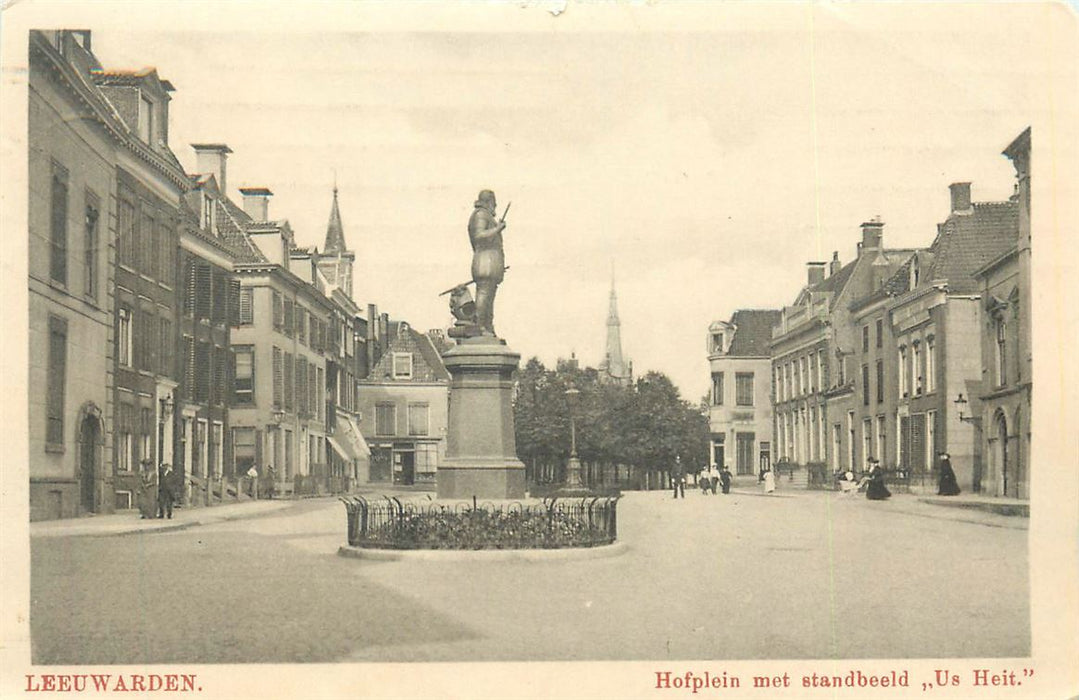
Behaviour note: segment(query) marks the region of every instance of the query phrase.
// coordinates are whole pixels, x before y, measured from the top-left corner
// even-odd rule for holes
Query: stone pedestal
[[[512,400],[513,383],[512,374],[519,364],[520,355],[507,347],[502,340],[492,337],[466,338],[442,356],[451,376],[446,457],[437,470],[437,494],[440,499],[517,499],[525,496],[525,468],[516,454]]]

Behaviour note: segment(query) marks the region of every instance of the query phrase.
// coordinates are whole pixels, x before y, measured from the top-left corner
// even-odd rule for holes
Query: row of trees
[[[575,416],[578,455],[582,463],[584,480],[592,486],[611,484],[648,489],[665,484],[666,473],[679,456],[687,471],[697,470],[708,461],[709,426],[705,409],[683,400],[678,390],[666,376],[658,372],[649,372],[628,386],[601,381],[595,368],[580,368],[575,361],[559,361],[555,369],[548,369],[535,357],[518,371],[518,383],[514,406],[518,457],[525,463],[530,483],[562,483],[571,446],[570,417]],[[571,387],[580,393],[566,393]]]

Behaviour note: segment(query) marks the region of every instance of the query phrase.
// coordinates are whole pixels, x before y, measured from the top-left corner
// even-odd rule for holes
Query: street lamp
[[[157,466],[160,467],[164,461],[164,440],[165,426],[171,416],[175,404],[171,393],[166,396],[159,398],[158,448],[158,453]]]
[[[580,393],[576,388],[572,386],[565,391],[569,407],[571,426],[571,450],[569,460],[567,464],[565,486],[565,490],[579,490],[583,488],[583,483],[581,477],[581,465],[577,454],[575,428],[575,405]]]
[[[981,417],[975,416],[964,416],[964,412],[967,408],[969,404],[968,400],[964,396],[961,391],[954,402],[958,412],[959,421],[974,424],[980,424],[981,420]]]

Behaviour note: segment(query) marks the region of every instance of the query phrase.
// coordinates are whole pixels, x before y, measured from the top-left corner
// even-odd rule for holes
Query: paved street
[[[884,503],[820,492],[781,491],[769,498],[748,490],[725,497],[690,493],[675,502],[667,492],[628,493],[619,506],[619,532],[627,550],[619,556],[584,560],[512,561],[371,561],[342,558],[335,553],[344,540],[344,508],[333,499],[303,501],[247,519],[209,523],[188,529],[119,536],[53,536],[32,538],[32,625],[34,662],[50,664],[383,661],[976,657],[1025,656],[1030,654],[1026,519],[931,505],[901,494]]]

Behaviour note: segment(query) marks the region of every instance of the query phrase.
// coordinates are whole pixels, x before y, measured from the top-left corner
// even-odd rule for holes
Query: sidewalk
[[[956,496],[920,496],[919,500],[928,504],[958,508],[975,509],[1008,516],[1030,517],[1030,501],[1012,498],[994,497],[962,493]]]
[[[206,506],[182,508],[175,508],[172,519],[142,519],[137,510],[105,515],[89,515],[84,517],[33,522],[29,525],[30,537],[106,536],[182,530],[194,526],[257,516],[289,507],[294,501],[276,500],[258,500],[215,506]]]

